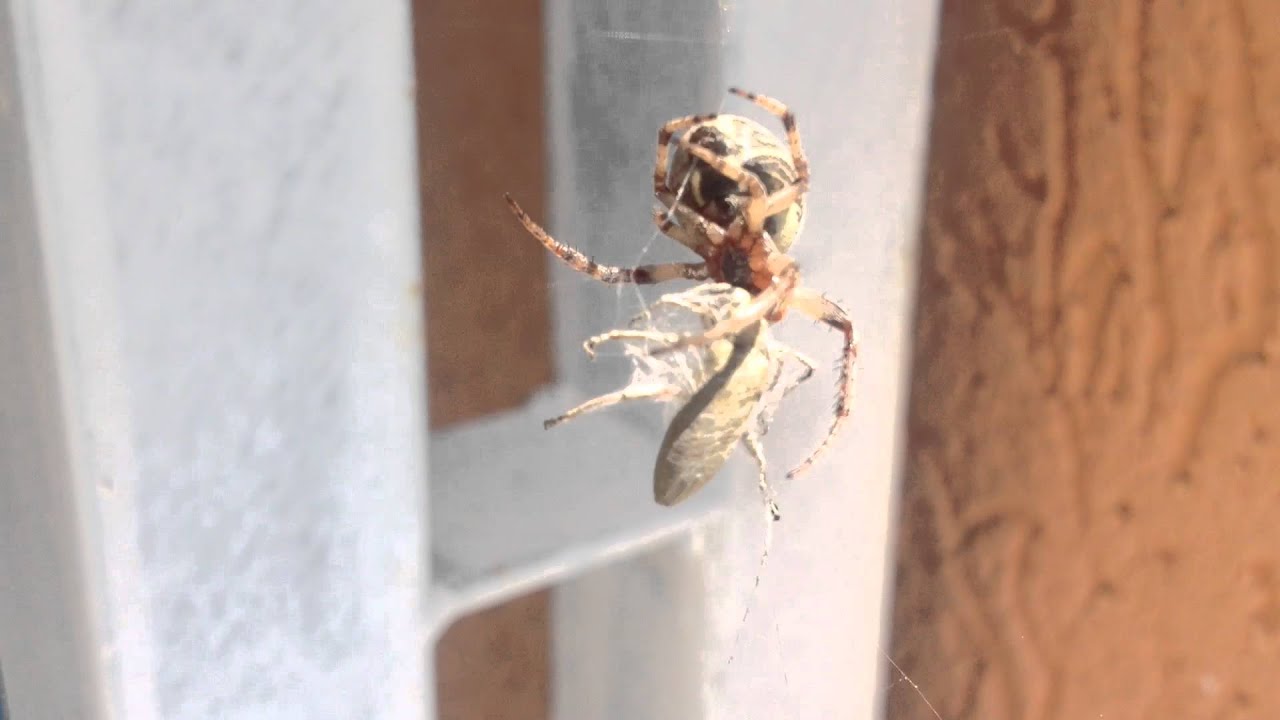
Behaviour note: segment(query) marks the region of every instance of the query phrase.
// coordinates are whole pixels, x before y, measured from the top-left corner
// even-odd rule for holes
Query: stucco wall
[[[1280,222],[1280,5],[1272,0],[1213,2],[1012,2],[949,0],[944,3],[937,74],[893,642],[889,651],[945,719],[1280,718],[1280,482],[1280,340],[1276,315]],[[911,685],[900,683],[891,691],[890,718],[934,718]]]

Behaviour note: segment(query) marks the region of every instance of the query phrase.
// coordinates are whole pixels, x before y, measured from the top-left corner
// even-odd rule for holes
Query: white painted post
[[[163,0],[8,0],[0,14],[0,137],[5,149],[0,247],[0,452],[0,667],[15,718],[421,718],[433,704],[423,621],[426,580],[425,411],[409,16],[406,2],[174,3]]]
[[[823,290],[849,307],[860,336],[860,359],[853,413],[837,445],[810,473],[780,489],[785,518],[776,528],[775,543],[740,644],[733,645],[736,658],[715,701],[716,717],[879,718],[886,681],[882,648],[892,586],[890,540],[895,507],[910,364],[909,343],[912,324],[937,15],[936,0],[831,0],[812,3],[741,2],[728,73],[733,83],[783,97],[796,112],[814,176],[805,232],[792,251],[803,269],[806,284]],[[780,410],[770,436],[776,468],[790,467],[827,430],[834,377],[830,373],[798,392],[791,407]],[[792,318],[791,343],[818,357],[836,358],[838,335]],[[735,562],[739,584],[754,576],[757,558],[750,547],[735,546],[709,563]],[[740,606],[714,595],[711,601],[732,621]],[[739,522],[755,525],[751,509],[734,511]]]

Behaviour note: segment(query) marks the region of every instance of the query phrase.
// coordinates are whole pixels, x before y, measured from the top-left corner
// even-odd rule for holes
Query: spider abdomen
[[[788,148],[780,139],[754,120],[736,115],[720,115],[696,124],[686,132],[690,143],[706,148],[725,160],[741,165],[745,170],[758,178],[768,192],[775,192],[795,183],[798,176]],[[677,144],[671,157],[668,179],[675,186],[667,188],[679,196],[680,202],[712,222],[726,227],[739,216],[747,198],[737,184],[689,154]],[[786,253],[802,229],[804,218],[804,200],[801,196],[781,211],[769,217],[765,223],[765,229],[779,251]]]

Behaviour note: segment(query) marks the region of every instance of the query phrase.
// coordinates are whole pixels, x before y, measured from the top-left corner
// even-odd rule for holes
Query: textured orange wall
[[[945,0],[937,73],[893,641],[889,652],[947,719],[1028,720],[1100,718],[1280,718],[1280,329],[1276,326],[1280,253],[1280,3],[1275,0],[1100,0],[1096,2]],[[898,683],[890,694],[890,718],[934,718],[909,684]]]

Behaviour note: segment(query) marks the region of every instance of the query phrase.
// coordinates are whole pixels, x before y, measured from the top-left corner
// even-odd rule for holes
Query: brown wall
[[[508,191],[535,217],[545,217],[544,140],[541,3],[537,0],[419,0],[415,5],[423,226],[428,320],[429,414],[434,429],[516,407],[526,401],[537,387],[552,380],[545,252],[513,219],[502,197]]]
[[[1101,0],[1097,2],[944,0],[936,86],[893,643],[890,652],[946,719],[1280,718],[1280,331],[1277,327],[1277,276],[1280,271],[1280,3],[1275,0]],[[890,718],[934,718],[911,686],[899,682],[890,693]]]
[[[541,3],[536,0],[419,0],[414,3],[418,87],[420,163],[426,279],[430,422],[435,429],[516,407],[552,378],[544,250],[512,220],[501,195],[510,191],[534,216],[544,217],[544,143]],[[464,618],[447,630],[435,649],[440,720],[535,720],[546,717],[548,702],[548,594],[543,591]]]

